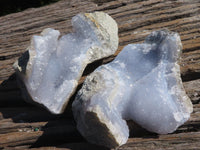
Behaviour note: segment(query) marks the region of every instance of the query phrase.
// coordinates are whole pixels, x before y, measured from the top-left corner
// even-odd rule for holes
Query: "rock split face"
[[[173,132],[181,125],[188,120],[193,109],[190,101],[184,90],[180,76],[180,70],[178,62],[182,47],[179,35],[176,33],[170,32],[166,30],[159,30],[151,33],[142,44],[130,44],[126,46],[113,62],[99,67],[90,75],[86,79],[81,90],[79,91],[73,104],[73,111],[75,119],[77,123],[77,127],[80,132],[89,142],[110,147],[112,148],[126,143],[129,135],[129,130],[125,120],[132,120],[149,131],[161,134],[165,134]]]
[[[57,114],[62,113],[68,102],[70,98],[77,88],[78,82],[86,66],[94,61],[114,54],[118,47],[118,28],[116,23],[110,16],[105,13],[101,12],[96,12],[92,13],[79,14],[72,18],[72,24],[75,32],[63,36],[59,39],[60,31],[48,28],[43,31],[40,36],[33,36],[29,47],[27,52],[14,64],[14,67],[17,71],[25,85],[27,90],[34,101],[45,106],[47,108],[53,113]]]

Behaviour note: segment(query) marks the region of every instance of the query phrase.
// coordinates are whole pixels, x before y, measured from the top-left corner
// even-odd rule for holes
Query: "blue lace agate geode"
[[[118,47],[118,28],[116,22],[108,14],[101,12],[95,12],[93,13],[81,13],[77,15],[72,18],[72,23],[74,32],[70,33],[59,38],[60,33],[58,30],[50,29],[51,28],[46,29],[38,36],[33,36],[29,47],[27,52],[14,65],[15,68],[25,85],[27,90],[33,101],[43,105],[50,111],[53,113],[58,114],[63,112],[70,98],[73,94],[78,86],[78,82],[86,66],[90,63],[102,58],[107,57],[115,53]]]
[[[73,103],[73,111],[78,129],[85,138],[90,142],[110,147],[115,147],[126,143],[129,135],[129,130],[125,120],[132,120],[147,130],[161,134],[165,134],[173,132],[181,125],[188,120],[193,109],[191,102],[184,90],[180,76],[180,69],[178,63],[182,47],[181,41],[178,34],[165,30],[159,30],[151,33],[142,44],[130,44],[123,49],[113,62],[99,67],[89,76],[86,79],[81,90],[77,94],[76,99]]]

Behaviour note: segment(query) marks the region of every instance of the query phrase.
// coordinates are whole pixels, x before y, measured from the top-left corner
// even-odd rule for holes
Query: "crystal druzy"
[[[43,105],[47,108],[53,113],[57,114],[62,113],[68,102],[70,98],[77,88],[78,82],[86,66],[94,61],[114,54],[118,47],[118,28],[116,23],[108,14],[101,12],[95,12],[93,13],[89,13],[79,14],[72,18],[72,23],[74,32],[70,33],[59,38],[60,32],[56,30],[49,28],[44,30],[40,35],[32,37],[31,43],[29,47],[27,52],[14,64],[14,66],[21,78],[24,83],[27,90],[29,94],[34,101]]]
[[[90,75],[86,79],[82,87],[78,93],[72,106],[75,119],[77,123],[77,127],[80,132],[89,142],[110,147],[115,147],[126,143],[129,135],[129,130],[125,120],[132,120],[149,131],[161,134],[165,134],[173,132],[181,125],[188,120],[193,109],[191,102],[184,90],[180,76],[180,69],[178,63],[179,58],[182,48],[181,40],[178,34],[165,30],[153,31],[146,39],[144,43],[140,44],[130,44],[126,46],[116,58],[115,60],[108,64],[99,67]]]

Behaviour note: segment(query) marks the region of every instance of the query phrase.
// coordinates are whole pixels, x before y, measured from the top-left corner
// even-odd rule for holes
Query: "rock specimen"
[[[114,54],[118,47],[118,28],[116,23],[110,16],[105,13],[101,12],[96,12],[92,13],[79,14],[72,18],[72,23],[74,32],[63,36],[59,39],[60,31],[48,28],[43,31],[40,36],[32,36],[31,44],[27,51],[14,65],[14,67],[20,75],[31,97],[34,101],[44,105],[47,108],[53,113],[58,114],[62,112],[68,103],[69,99],[76,89],[80,78],[87,64],[99,59],[110,56],[110,55]]]
[[[154,31],[148,36],[143,44],[131,44],[125,47],[113,62],[99,67],[90,75],[86,79],[81,90],[79,91],[73,104],[73,111],[75,119],[77,123],[77,127],[80,132],[89,142],[110,147],[115,147],[126,143],[129,135],[129,130],[125,120],[132,120],[149,131],[161,134],[165,134],[173,132],[189,118],[193,108],[190,100],[184,90],[180,76],[180,70],[178,62],[182,47],[179,35],[167,30]]]

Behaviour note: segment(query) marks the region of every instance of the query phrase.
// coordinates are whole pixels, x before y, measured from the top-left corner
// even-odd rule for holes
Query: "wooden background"
[[[11,66],[26,49],[30,42],[31,35],[38,34],[45,28],[50,27],[60,30],[64,34],[68,33],[72,30],[70,19],[78,13],[83,12],[104,11],[111,15],[117,21],[119,28],[120,45],[117,53],[109,58],[98,61],[90,65],[87,68],[83,76],[86,76],[89,73],[96,67],[113,59],[124,46],[130,43],[135,43],[142,42],[147,35],[152,31],[162,28],[167,28],[180,34],[183,45],[183,51],[182,58],[180,63],[181,67],[181,73],[185,88],[194,105],[194,110],[189,121],[172,134],[164,135],[158,135],[147,132],[139,128],[131,130],[131,136],[126,144],[118,148],[120,150],[132,150],[137,149],[141,150],[152,149],[173,149],[200,149],[200,0],[116,0],[92,0],[88,1],[74,0],[62,0],[58,2],[41,8],[33,8],[17,13],[11,14],[6,16],[0,17],[0,106],[0,148],[11,149],[24,149],[28,148],[37,149],[75,149],[79,150],[98,149],[102,150],[107,148],[105,148],[89,144],[81,137],[76,129],[71,112],[70,107],[66,109],[65,113],[61,115],[53,115],[44,109],[23,101],[22,96],[16,82],[16,77]],[[79,84],[83,81],[83,77]]]

